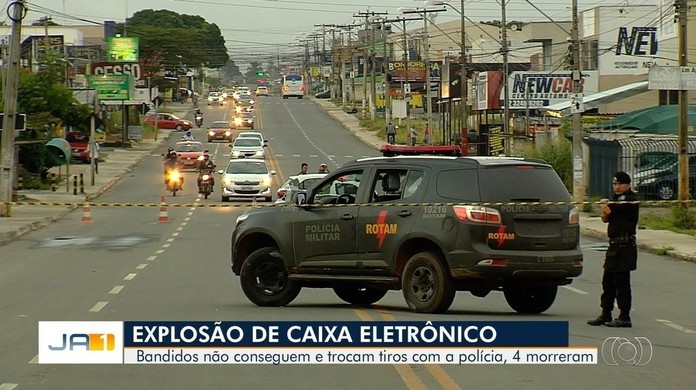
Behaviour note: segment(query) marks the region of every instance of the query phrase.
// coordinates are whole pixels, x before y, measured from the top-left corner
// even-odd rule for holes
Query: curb
[[[638,249],[657,255],[673,257],[677,259],[696,263],[696,254],[680,252],[675,250],[662,249],[642,244],[641,245],[640,240],[637,244]],[[588,228],[581,227],[580,234],[583,236],[595,238],[602,240],[607,241],[607,237],[606,232]]]
[[[0,246],[3,246],[23,235],[32,231],[37,230],[50,224],[56,221],[61,219],[77,208],[72,206],[72,208],[68,208],[64,211],[56,215],[46,217],[38,221],[35,221],[22,226],[15,230],[10,232],[0,233]]]
[[[345,123],[338,118],[338,112],[347,115],[352,115],[346,113],[340,108],[334,105],[336,109],[331,109],[330,107],[326,107],[320,103],[318,103],[316,99],[308,99],[321,108],[332,118],[337,122],[344,128],[351,133],[358,139],[362,142],[371,147],[379,151],[381,144],[375,144],[374,141],[368,139],[362,136],[361,132],[369,134],[369,132],[365,130],[358,126],[359,128],[355,130]]]

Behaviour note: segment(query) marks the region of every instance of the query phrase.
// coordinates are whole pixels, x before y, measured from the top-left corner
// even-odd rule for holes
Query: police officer
[[[615,174],[612,181],[614,195],[611,203],[602,201],[601,208],[602,212],[601,220],[609,225],[607,231],[609,239],[609,246],[606,253],[602,280],[601,313],[597,318],[587,321],[589,325],[595,326],[604,325],[611,327],[631,328],[632,324],[630,314],[632,300],[630,280],[630,272],[637,268],[636,229],[639,217],[639,207],[635,193],[631,189],[631,180],[628,174],[620,171]],[[616,300],[620,313],[617,319],[612,319],[612,310],[614,306]]]

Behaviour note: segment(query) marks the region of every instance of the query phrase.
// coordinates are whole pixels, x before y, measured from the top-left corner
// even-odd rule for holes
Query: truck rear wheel
[[[506,301],[511,308],[519,313],[526,314],[539,314],[549,309],[555,300],[557,294],[558,286],[553,285],[535,286],[523,286],[511,284],[504,287],[503,291]]]
[[[294,300],[300,292],[301,288],[297,283],[288,279],[288,274],[278,248],[272,247],[266,247],[257,250],[250,254],[244,262],[241,268],[240,275],[241,286],[244,293],[250,301],[259,306],[285,306]]]
[[[410,309],[416,312],[425,313],[441,313],[447,311],[453,302],[456,291],[448,271],[436,255],[430,252],[422,252],[414,255],[406,262],[402,276],[402,292],[405,300]]]

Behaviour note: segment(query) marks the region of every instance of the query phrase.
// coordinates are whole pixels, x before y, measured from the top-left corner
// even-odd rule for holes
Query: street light
[[[433,130],[432,125],[432,101],[430,97],[430,91],[431,87],[430,78],[429,50],[428,33],[428,21],[427,14],[435,12],[446,12],[446,7],[434,9],[426,7],[422,8],[410,8],[400,7],[398,10],[404,14],[422,14],[424,22],[424,56],[426,79],[425,95],[427,106],[427,125],[428,135],[432,141],[432,134]]]

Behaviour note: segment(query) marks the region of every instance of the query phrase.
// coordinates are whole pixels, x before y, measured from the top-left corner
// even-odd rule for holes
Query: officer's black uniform
[[[588,321],[589,325],[599,325],[603,324],[613,327],[632,327],[630,313],[632,300],[630,280],[630,272],[637,268],[636,228],[639,217],[639,203],[619,203],[624,201],[638,201],[634,191],[629,190],[621,194],[614,194],[612,201],[619,202],[608,204],[611,211],[607,216],[608,228],[609,246],[606,253],[602,283],[601,307],[602,313],[597,319]],[[618,172],[614,178],[615,182],[630,184],[630,178],[623,172]],[[620,314],[617,320],[612,321],[612,311],[615,299],[620,310]]]

